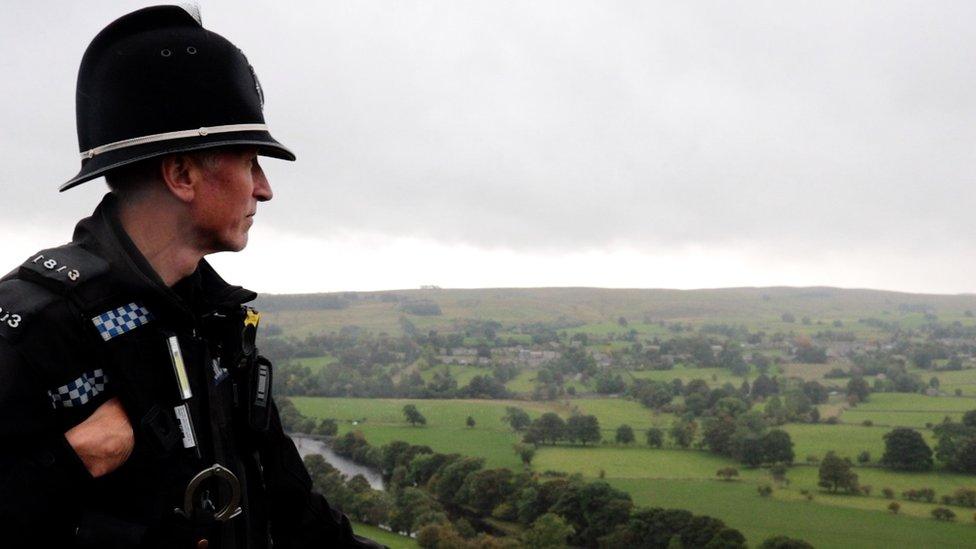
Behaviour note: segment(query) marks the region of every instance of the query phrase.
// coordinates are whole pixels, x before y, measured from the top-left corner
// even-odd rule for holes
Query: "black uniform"
[[[293,442],[284,434],[270,392],[269,365],[252,350],[254,328],[247,327],[248,309],[243,306],[257,294],[224,282],[204,260],[194,274],[167,288],[128,237],[118,221],[116,199],[110,193],[91,216],[78,224],[71,244],[37,253],[0,282],[0,546],[115,547],[194,547],[204,538],[210,547],[378,547],[353,535],[347,518],[311,490],[311,482]],[[114,395],[120,399],[137,435],[134,453],[118,470],[93,479],[63,435]],[[241,514],[222,522],[212,517],[232,496],[232,484],[209,479],[192,494],[193,516],[183,516],[187,484],[197,473],[218,463],[239,479]],[[186,366],[192,397],[184,401],[168,343],[174,335]],[[189,440],[176,408],[186,402],[196,439]]]

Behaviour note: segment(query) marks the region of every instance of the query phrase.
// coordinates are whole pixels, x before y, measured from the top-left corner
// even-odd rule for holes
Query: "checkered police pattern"
[[[109,378],[102,369],[95,369],[64,385],[48,392],[53,408],[67,408],[81,406],[105,390]]]
[[[131,303],[118,308],[101,314],[93,318],[92,321],[105,342],[148,323],[153,317],[146,308],[135,303]]]

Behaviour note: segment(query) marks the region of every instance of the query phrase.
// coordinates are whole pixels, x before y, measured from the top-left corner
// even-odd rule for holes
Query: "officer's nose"
[[[267,178],[262,169],[255,159],[254,168],[254,183],[255,183],[253,195],[256,200],[260,202],[268,201],[273,198],[273,192]]]

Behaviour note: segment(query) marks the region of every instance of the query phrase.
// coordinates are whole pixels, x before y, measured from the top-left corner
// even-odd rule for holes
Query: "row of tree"
[[[527,530],[518,538],[494,538],[492,547],[555,547],[569,545],[588,547],[668,547],[677,543],[684,547],[746,547],[743,535],[715,518],[697,516],[682,510],[634,508],[629,495],[601,481],[587,482],[580,477],[555,474],[541,475],[527,471],[515,473],[505,468],[485,469],[483,459],[434,452],[428,447],[397,441],[378,448],[370,446],[360,433],[348,433],[334,441],[335,452],[381,471],[387,481],[390,509],[385,522],[395,531],[415,534],[423,547],[448,546],[489,546],[485,533],[475,535],[475,531],[492,529],[489,519],[522,524]],[[451,545],[466,540],[469,545]]]

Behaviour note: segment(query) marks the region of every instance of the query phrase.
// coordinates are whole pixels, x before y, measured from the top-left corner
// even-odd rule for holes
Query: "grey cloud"
[[[829,250],[848,245],[911,251],[941,246],[955,250],[972,243],[975,122],[973,8],[970,3],[824,3],[446,2],[305,2],[288,6],[267,2],[203,2],[204,24],[239,43],[256,67],[268,96],[267,115],[276,136],[299,152],[298,164],[266,162],[278,195],[262,212],[263,222],[304,234],[383,233],[522,250],[600,248],[622,243],[644,249],[746,242],[771,249]],[[1,24],[3,51],[34,49],[27,56],[2,59],[4,114],[2,185],[13,200],[52,205],[35,219],[70,217],[95,201],[96,186],[55,199],[52,189],[74,171],[73,78],[84,45],[103,24],[132,7],[122,2],[67,3],[15,9]],[[52,190],[49,199],[37,199],[39,186]]]

